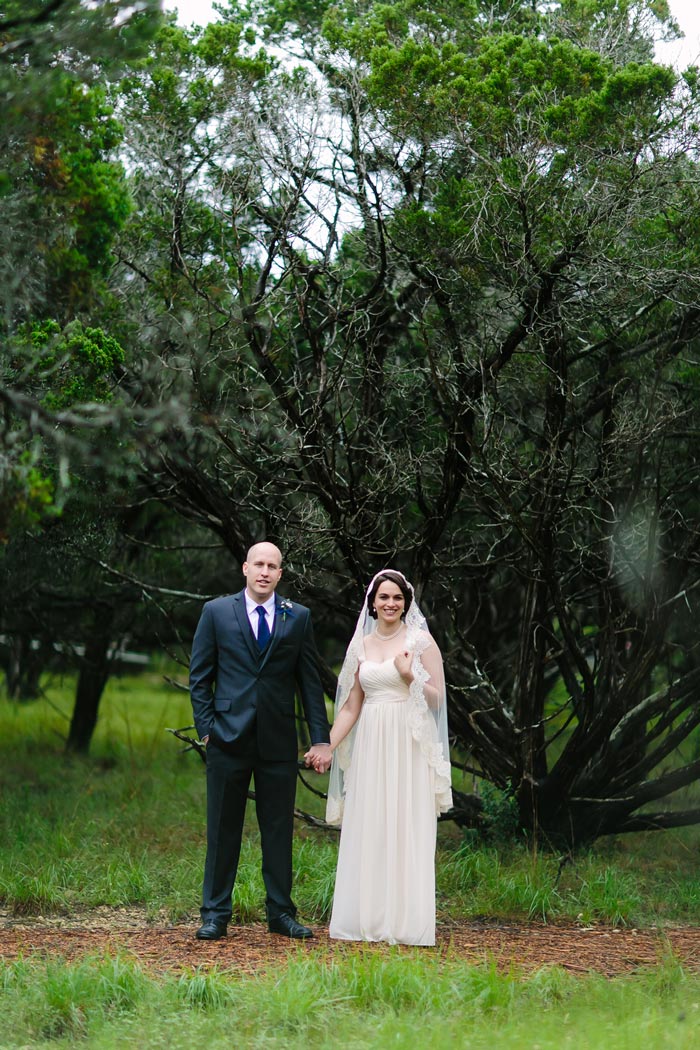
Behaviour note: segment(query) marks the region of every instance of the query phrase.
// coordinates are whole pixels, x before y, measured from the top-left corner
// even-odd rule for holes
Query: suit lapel
[[[260,662],[260,668],[264,666],[273,650],[285,636],[288,629],[287,617],[285,614],[286,610],[280,608],[280,600],[275,596],[275,615],[272,635],[269,643],[265,649]]]

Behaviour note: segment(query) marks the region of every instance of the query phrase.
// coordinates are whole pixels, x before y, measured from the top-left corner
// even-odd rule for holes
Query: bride
[[[435,853],[437,814],[451,809],[452,801],[443,668],[441,654],[416,603],[412,587],[401,573],[384,569],[373,578],[339,677],[334,724],[331,731],[332,761],[326,815],[327,822],[342,825],[330,931],[331,938],[425,945],[435,944]],[[312,749],[307,756],[307,764],[320,765]]]

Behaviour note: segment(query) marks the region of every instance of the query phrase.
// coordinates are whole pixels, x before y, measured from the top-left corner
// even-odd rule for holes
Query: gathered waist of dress
[[[369,705],[391,703],[406,703],[408,699],[408,693],[403,695],[395,691],[388,691],[386,692],[375,692],[365,697],[364,705]]]

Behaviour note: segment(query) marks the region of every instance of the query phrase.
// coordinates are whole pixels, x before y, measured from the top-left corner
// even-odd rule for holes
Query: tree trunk
[[[17,635],[11,642],[5,669],[7,694],[10,699],[24,701],[37,699],[40,692],[40,677],[45,665],[46,650],[42,644],[35,645],[29,635]]]
[[[88,753],[97,718],[100,701],[110,673],[110,661],[109,654],[111,634],[102,629],[95,631],[87,643],[83,662],[79,675],[76,691],[75,703],[66,747],[67,751],[84,754]],[[108,624],[111,628],[111,618]]]

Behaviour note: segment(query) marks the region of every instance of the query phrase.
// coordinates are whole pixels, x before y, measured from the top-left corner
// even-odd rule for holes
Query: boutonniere
[[[291,615],[293,606],[291,601],[286,598],[282,598],[279,603],[278,608],[281,614],[283,623],[285,622],[288,612],[291,619]]]

